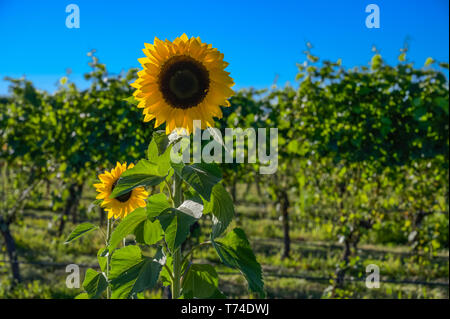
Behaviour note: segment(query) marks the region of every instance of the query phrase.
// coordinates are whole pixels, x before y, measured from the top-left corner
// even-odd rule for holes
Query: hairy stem
[[[181,292],[181,274],[182,258],[181,247],[176,249],[173,255],[173,273],[172,294],[172,298],[177,300],[180,296]],[[181,205],[182,197],[182,187],[181,189],[182,183],[181,178],[176,174],[174,174],[174,187],[173,191],[174,203],[175,207],[179,207]]]
[[[110,265],[111,259],[111,252],[108,252],[107,258],[106,271],[106,276],[108,281],[107,292],[107,299],[111,299],[111,288],[109,284]],[[111,235],[112,229],[112,222],[111,218],[108,218],[107,220],[107,224],[106,243],[106,247],[108,247],[110,242]]]

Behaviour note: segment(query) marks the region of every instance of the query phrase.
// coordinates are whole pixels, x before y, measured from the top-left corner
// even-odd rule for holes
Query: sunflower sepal
[[[100,199],[97,199],[93,201],[93,203],[92,201],[90,205],[93,206],[95,206],[100,207],[102,202],[104,201]]]

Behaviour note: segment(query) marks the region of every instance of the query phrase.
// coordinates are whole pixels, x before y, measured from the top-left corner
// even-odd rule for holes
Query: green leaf
[[[219,182],[222,178],[222,174],[220,168],[214,163],[195,163],[191,165],[186,165],[182,162],[177,164],[172,162],[172,166],[177,174],[193,188],[203,197],[209,202],[213,186]]]
[[[89,299],[89,297],[87,293],[81,293],[76,296],[75,297],[74,299]]]
[[[134,105],[138,105],[139,103],[140,102],[133,97],[135,96],[130,96],[130,97],[123,99],[125,101],[129,103]]]
[[[166,196],[164,193],[159,193],[149,197],[147,200],[147,212],[148,218],[155,217],[157,216],[165,210],[171,207],[171,205]]]
[[[168,165],[161,167],[156,163],[145,159],[139,161],[137,165],[127,171],[123,172],[114,189],[110,196],[111,199],[129,192],[135,188],[143,186],[154,186],[159,184],[163,182],[168,172],[163,172],[165,166],[168,170]]]
[[[165,267],[161,270],[160,277],[162,284],[164,287],[169,286],[172,284],[171,277],[172,272],[173,274],[173,260],[172,256],[169,255],[168,254],[165,265],[168,267]],[[170,275],[169,273],[170,270]]]
[[[100,298],[103,291],[107,288],[108,284],[104,275],[90,268],[88,268],[86,272],[83,284],[83,287],[86,291],[90,299],[95,299]]]
[[[243,230],[239,228],[235,228],[224,237],[217,241],[212,240],[212,243],[222,261],[226,266],[239,269],[246,279],[251,291],[259,293],[260,297],[264,297],[264,285],[262,277],[262,272],[260,264],[258,263],[245,234]]]
[[[208,264],[192,264],[188,270],[185,278],[184,278],[182,287],[183,289],[183,294],[185,298],[208,298],[214,295],[218,289],[218,275],[214,267]]]
[[[288,152],[295,154],[297,154],[300,148],[299,144],[297,140],[292,140],[288,143],[287,148]]]
[[[413,106],[418,107],[422,104],[421,101],[422,101],[419,97],[415,97],[417,98],[414,98],[412,102]]]
[[[380,54],[376,54],[372,57],[371,62],[371,66],[372,70],[378,69],[382,64],[383,62],[382,58]]]
[[[446,114],[447,116],[449,113],[449,103],[448,98],[438,97],[434,99],[434,101]]]
[[[140,248],[136,246],[131,245],[117,250],[112,257],[111,262],[111,269],[110,276],[112,291],[112,298],[126,299],[131,297],[132,295],[154,287],[156,283],[164,261],[159,260],[162,251],[158,251],[154,258],[143,257]]]
[[[97,254],[97,259],[100,267],[103,272],[106,272],[107,256],[107,255],[109,252],[108,248],[104,247],[100,248]]]
[[[414,114],[415,119],[418,120],[427,113],[427,111],[425,107],[423,106],[419,106],[419,107],[415,109]],[[419,102],[420,104],[420,99],[413,99],[415,100],[419,100],[418,104]]]
[[[198,219],[184,212],[174,208],[169,208],[156,218],[160,219],[159,220],[164,231],[165,236],[165,240],[169,248],[172,253],[184,242],[189,234],[190,226]]]
[[[167,136],[163,130],[161,130],[159,131],[153,132],[153,137],[152,142],[154,141],[157,146],[158,154],[159,155],[161,155],[166,152],[167,149],[169,145],[169,140]]]
[[[153,132],[153,136],[152,140],[149,145],[147,152],[147,157],[150,161],[154,161],[158,159],[161,155],[168,153],[170,154],[170,149],[168,149],[169,145],[169,140],[165,133],[165,131],[156,131],[158,132]]]
[[[198,203],[203,205],[204,204],[208,202],[202,198],[195,190],[193,190],[189,189],[184,192],[183,193],[183,198],[186,200],[190,200]],[[203,211],[204,214],[206,214],[210,212]]]
[[[213,239],[220,236],[226,229],[232,220],[234,216],[235,211],[234,210],[233,202],[231,197],[225,189],[222,184],[218,183],[213,188],[212,192],[211,201],[205,203],[205,209],[204,207],[205,214],[211,212],[213,215],[212,220],[213,224],[212,233],[211,235]]]
[[[143,222],[136,228],[134,233],[136,237],[136,242],[143,243],[148,245],[152,245],[160,241],[163,237],[164,233],[160,224],[159,220],[152,221],[148,219]]]
[[[147,156],[148,160],[152,162],[156,160],[160,155],[159,153],[158,146],[154,140],[152,140],[149,145],[147,151]]]
[[[136,265],[143,261],[143,257],[141,251],[139,247],[134,245],[130,245],[122,248],[117,249],[114,253],[111,258],[111,270],[110,274],[111,278],[115,278],[119,276],[133,265]]]
[[[108,248],[111,253],[121,241],[124,238],[128,235],[133,233],[137,226],[141,223],[147,219],[147,212],[145,208],[139,208],[125,217],[114,230],[111,236],[110,243]]]
[[[428,66],[434,63],[435,62],[433,58],[429,57],[426,59],[426,60],[424,65],[427,66]]]
[[[98,229],[98,226],[96,226],[88,222],[84,223],[83,223],[77,226],[68,237],[64,243],[65,244],[67,244],[73,241],[96,229]]]
[[[170,157],[171,159],[171,150],[172,146],[169,146],[165,152],[157,158],[158,159],[153,162],[157,165],[158,169],[158,173],[161,175],[164,175],[166,178],[169,174],[171,169]]]
[[[95,200],[90,204],[94,206],[99,206],[100,208],[100,206],[103,201],[102,199],[97,199]]]

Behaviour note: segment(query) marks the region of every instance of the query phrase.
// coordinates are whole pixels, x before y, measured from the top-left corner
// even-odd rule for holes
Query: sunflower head
[[[135,166],[131,163],[127,166],[127,162],[121,164],[117,161],[116,167],[110,171],[106,171],[98,176],[98,177],[101,182],[93,185],[99,193],[95,199],[102,199],[103,201],[101,205],[108,213],[108,218],[125,218],[126,216],[137,208],[146,206],[145,200],[148,196],[148,194],[143,187],[136,188],[129,192],[114,198],[109,198],[116,185],[118,180],[123,172]]]
[[[175,128],[184,129],[189,133],[193,131],[193,120],[200,120],[203,129],[214,124],[213,117],[222,118],[222,113],[220,106],[230,106],[227,99],[232,96],[234,92],[231,88],[234,84],[233,80],[225,69],[229,63],[223,61],[223,54],[209,44],[202,43],[199,37],[190,39],[184,34],[172,42],[167,40],[163,41],[155,37],[154,44],[145,44],[144,52],[147,57],[138,59],[144,69],[138,73],[138,79],[131,85],[137,89],[134,93],[134,97],[139,101],[138,107],[143,109],[144,121],[149,121],[155,119],[155,128],[166,122],[166,134],[171,133]]]

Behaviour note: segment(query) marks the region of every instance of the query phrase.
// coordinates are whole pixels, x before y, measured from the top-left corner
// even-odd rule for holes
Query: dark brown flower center
[[[131,190],[130,192],[123,194],[119,196],[115,197],[115,199],[123,203],[124,202],[128,201],[131,196],[132,192]],[[117,183],[117,181],[116,181],[112,184],[111,191],[111,192],[113,191]]]
[[[163,96],[168,104],[175,108],[187,109],[195,106],[202,102],[206,95],[207,95],[210,83],[209,77],[209,73],[203,64],[188,56],[181,55],[183,56],[175,56],[171,58],[163,65],[159,79],[159,86]]]

